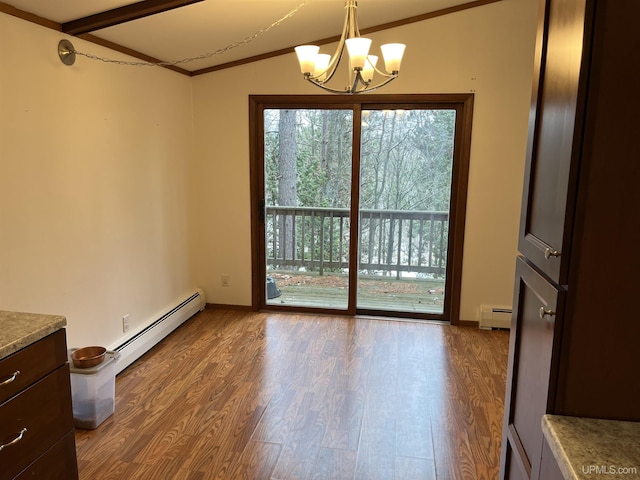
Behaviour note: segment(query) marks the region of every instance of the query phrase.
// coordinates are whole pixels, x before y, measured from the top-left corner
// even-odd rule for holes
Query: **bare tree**
[[[297,182],[297,152],[296,129],[296,110],[280,110],[279,123],[279,160],[278,165],[279,169],[278,184],[278,204],[281,206],[290,206],[294,207],[298,205]],[[281,217],[280,224],[280,238],[281,258],[288,260],[294,259],[294,249],[293,220],[292,216]]]

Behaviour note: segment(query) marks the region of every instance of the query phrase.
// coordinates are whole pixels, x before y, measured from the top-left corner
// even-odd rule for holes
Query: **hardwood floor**
[[[208,309],[194,317],[116,378],[116,412],[95,430],[76,430],[80,479],[174,479],[178,480],[249,479],[343,480],[495,479],[498,475],[509,332],[431,324],[360,318],[237,312]]]

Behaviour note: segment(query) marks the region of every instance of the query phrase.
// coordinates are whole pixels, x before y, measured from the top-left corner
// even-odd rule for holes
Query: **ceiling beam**
[[[32,23],[61,32],[61,24],[17,8],[7,4],[3,2],[0,2],[0,12],[5,13]]]
[[[204,0],[144,0],[139,2],[63,23],[62,26],[62,32],[75,36],[87,33],[163,12],[203,1]]]

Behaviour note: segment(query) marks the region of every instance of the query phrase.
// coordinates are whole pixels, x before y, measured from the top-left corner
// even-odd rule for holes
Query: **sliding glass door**
[[[451,188],[455,133],[456,109],[417,109],[362,110],[360,161],[360,204],[359,255],[357,308],[366,309],[442,314],[444,309]]]
[[[376,96],[376,103],[353,103],[353,98],[319,97],[252,97],[252,174],[254,210],[255,307],[309,311],[332,311],[450,320],[458,296],[456,292],[462,250],[460,225],[451,222],[454,215],[464,211],[461,192],[466,192],[467,140],[463,134],[466,102],[380,102],[383,96]]]
[[[351,206],[352,138],[353,113],[351,109],[306,109],[268,109],[264,111],[264,135],[265,263],[267,275],[267,287],[265,298],[267,304],[347,310],[348,305],[349,281],[349,248],[351,240],[350,210]]]

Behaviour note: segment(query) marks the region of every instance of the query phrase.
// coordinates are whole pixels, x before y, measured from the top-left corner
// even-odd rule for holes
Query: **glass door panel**
[[[359,258],[357,290],[357,309],[442,314],[444,309],[452,174],[455,137],[456,109],[412,109],[408,110],[363,110],[361,128]]]
[[[316,308],[347,309],[349,294],[349,247],[351,239],[350,223],[353,113],[351,109],[264,109],[264,170],[266,282],[266,304]]]

